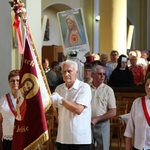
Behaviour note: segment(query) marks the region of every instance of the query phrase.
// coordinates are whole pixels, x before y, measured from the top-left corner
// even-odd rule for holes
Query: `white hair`
[[[74,60],[69,60],[67,59],[66,61],[62,62],[61,67],[63,71],[63,66],[66,64],[72,64],[73,65],[75,70],[77,71],[78,70],[78,66],[77,62],[73,61]]]

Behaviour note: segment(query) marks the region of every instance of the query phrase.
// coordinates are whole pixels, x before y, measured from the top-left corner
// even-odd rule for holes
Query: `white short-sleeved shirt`
[[[6,96],[7,95],[3,95],[0,99],[0,113],[2,114],[3,120],[2,124],[3,132],[3,139],[10,140],[12,140],[13,133],[14,127],[14,123],[15,117],[11,110],[10,109],[10,108],[7,101]],[[16,110],[16,100],[18,99],[14,99],[13,95],[11,93],[10,96],[12,100],[12,102]]]
[[[134,137],[134,147],[141,150],[144,148],[146,148],[150,149],[150,127],[149,127],[146,119],[144,113],[141,101],[141,97],[134,100],[136,101],[133,102],[130,114],[126,128],[124,135],[124,136],[132,138]],[[145,100],[147,109],[150,116],[150,100],[147,95],[146,97],[145,95]]]
[[[55,107],[58,107],[58,113],[59,121],[58,128],[58,132],[56,141],[63,144],[91,144],[91,100],[91,90],[89,85],[77,79],[76,80],[73,86],[69,89],[65,86],[65,83],[58,86],[57,87],[55,91],[61,96],[65,99],[69,101],[72,101],[85,106],[85,108],[81,114],[79,115],[76,114],[71,112],[64,107],[65,106],[58,104],[60,103],[54,103]]]
[[[96,117],[104,114],[108,111],[108,109],[112,108],[116,108],[116,101],[115,97],[114,92],[111,87],[110,87],[107,85],[103,83],[97,88],[96,88],[92,85],[91,84],[92,96],[92,103],[91,101],[92,109],[92,117]]]

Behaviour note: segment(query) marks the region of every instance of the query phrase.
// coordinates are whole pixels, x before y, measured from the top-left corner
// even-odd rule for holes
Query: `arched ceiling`
[[[57,12],[63,11],[71,9],[69,6],[62,4],[53,4],[55,5],[51,5],[49,8]]]
[[[50,9],[55,11],[56,12],[64,11],[67,10],[72,9],[70,7],[64,4],[53,4],[55,5],[51,5],[45,9]]]

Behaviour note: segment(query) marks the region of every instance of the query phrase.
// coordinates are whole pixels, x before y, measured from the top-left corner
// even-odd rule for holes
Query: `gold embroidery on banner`
[[[35,65],[33,60],[29,60],[25,59],[24,62],[26,64],[31,65],[29,66],[34,67],[34,65]]]
[[[19,126],[15,126],[16,130],[16,132],[24,132],[29,131],[29,127],[27,126],[21,126],[17,125]]]

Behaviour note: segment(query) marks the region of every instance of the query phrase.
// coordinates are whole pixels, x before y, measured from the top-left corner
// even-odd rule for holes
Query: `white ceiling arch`
[[[48,8],[52,9],[57,12],[68,10],[74,8],[66,3],[52,3],[50,4],[49,4],[46,6],[45,7],[42,11],[46,10],[44,9],[50,9]]]

